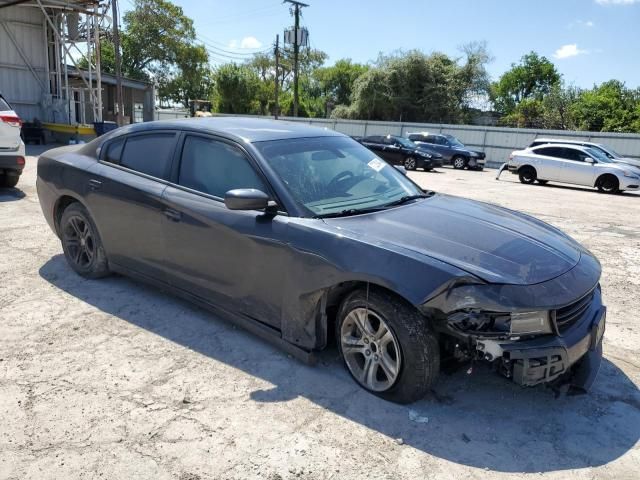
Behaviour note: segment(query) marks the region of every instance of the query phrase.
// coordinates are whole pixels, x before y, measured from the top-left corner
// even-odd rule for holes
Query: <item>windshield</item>
[[[413,142],[405,138],[401,137],[394,137],[394,139],[402,145],[407,148],[416,148],[416,144]]]
[[[614,163],[607,155],[598,149],[594,148],[587,148],[584,150],[592,156],[592,157],[596,158],[598,162],[605,163]]]
[[[385,207],[406,197],[424,195],[423,191],[396,169],[374,155],[370,150],[348,137],[316,137],[258,142],[254,145],[284,183],[292,196],[315,216],[328,216],[344,213],[352,214]]]
[[[455,137],[447,134],[445,136],[453,146],[462,147],[464,147],[464,144],[461,142]]]
[[[604,153],[607,157],[612,158],[624,158],[619,154],[608,146],[606,148],[603,146],[599,145],[594,148],[596,148]]]

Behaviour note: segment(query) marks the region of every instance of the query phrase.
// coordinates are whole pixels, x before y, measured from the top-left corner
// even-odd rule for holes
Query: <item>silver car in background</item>
[[[635,191],[640,190],[640,169],[630,165],[616,163],[598,149],[572,144],[544,144],[539,146],[518,151],[512,153],[507,164],[508,171],[518,175],[521,182],[527,184],[537,183],[544,184],[550,181],[593,187],[604,193],[615,193],[626,190]]]
[[[544,138],[537,138],[528,146],[530,148],[546,144],[562,144],[582,146],[592,148],[601,152],[616,163],[625,163],[640,168],[640,159],[622,156],[610,147],[604,144],[586,141],[576,140]]]

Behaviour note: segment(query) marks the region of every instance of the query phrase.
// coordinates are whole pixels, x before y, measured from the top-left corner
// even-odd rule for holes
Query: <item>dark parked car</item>
[[[363,137],[358,140],[365,146],[390,163],[403,166],[407,170],[414,170],[419,167],[428,172],[434,168],[442,166],[442,156],[438,153],[426,147],[423,148],[402,137],[392,135],[380,136],[375,135]]]
[[[100,278],[114,271],[151,283],[215,311],[308,361],[334,337],[349,372],[362,387],[393,402],[412,402],[422,397],[436,379],[442,357],[467,362],[482,359],[493,364],[499,372],[523,386],[554,382],[588,388],[593,382],[601,359],[605,314],[599,286],[600,264],[588,250],[555,228],[526,215],[495,206],[426,191],[352,139],[332,131],[275,121],[241,118],[210,118],[143,123],[121,128],[85,144],[49,150],[39,158],[37,188],[45,218],[62,243],[63,252],[71,268],[86,278]]]
[[[485,163],[485,152],[477,151],[468,148],[454,136],[446,134],[434,134],[426,132],[408,133],[408,139],[418,144],[426,146],[436,151],[442,155],[445,164],[449,164],[458,169],[462,169],[467,168],[477,170],[483,170]]]

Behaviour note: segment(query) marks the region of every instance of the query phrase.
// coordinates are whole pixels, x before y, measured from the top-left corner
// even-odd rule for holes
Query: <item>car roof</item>
[[[581,140],[562,139],[542,138],[536,138],[531,142],[541,142],[557,144],[573,145],[580,144],[596,145],[600,145],[599,143]]]
[[[246,143],[250,143],[273,140],[314,137],[346,136],[338,132],[324,128],[313,127],[299,123],[259,118],[241,117],[226,117],[217,117],[193,118],[170,120],[164,120],[134,124],[117,129],[118,135],[157,130],[174,129],[184,129],[195,130],[222,135]]]
[[[535,149],[547,148],[551,146],[556,147],[558,147],[574,149],[582,151],[586,151],[586,150],[591,147],[576,144],[568,143],[548,143],[550,144],[545,144],[534,146],[536,147],[531,147],[532,150]]]

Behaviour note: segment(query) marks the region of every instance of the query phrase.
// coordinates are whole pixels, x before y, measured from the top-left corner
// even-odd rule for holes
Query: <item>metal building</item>
[[[92,123],[97,121],[114,120],[117,114],[117,108],[113,91],[115,79],[112,75],[102,75],[98,52],[101,33],[109,31],[111,20],[109,16],[111,5],[110,0],[0,0],[0,91],[24,120],[30,121],[36,118],[43,122],[62,124]],[[125,102],[123,114],[128,121],[144,121],[153,119],[154,101],[153,86],[144,82],[123,80]]]

